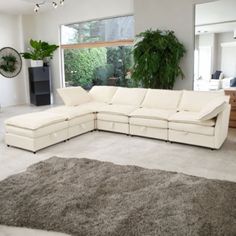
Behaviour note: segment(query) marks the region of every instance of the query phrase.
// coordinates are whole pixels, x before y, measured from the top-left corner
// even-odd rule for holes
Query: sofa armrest
[[[229,123],[230,114],[231,106],[232,105],[228,104],[224,107],[226,108],[217,116],[215,130],[215,148],[218,149],[221,147],[228,135]]]

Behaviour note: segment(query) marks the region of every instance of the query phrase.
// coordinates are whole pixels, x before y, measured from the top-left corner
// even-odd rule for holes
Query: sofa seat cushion
[[[52,108],[47,110],[47,112],[54,114],[58,114],[64,116],[66,120],[70,120],[75,118],[78,117],[93,113],[91,111],[82,107],[64,106],[60,106],[58,107]]]
[[[148,89],[144,100],[141,106],[141,107],[152,108],[169,110],[173,110],[177,111],[178,106],[182,95],[182,91],[167,90],[155,89]]]
[[[155,109],[143,108],[139,108],[141,109],[137,109],[129,115],[131,116],[129,117],[135,117],[149,119],[153,119],[168,120],[170,116],[176,113],[176,111],[175,110],[171,110]]]
[[[32,130],[34,130],[54,124],[58,123],[63,122],[66,120],[64,115],[59,114],[51,112],[45,111],[41,112],[38,112],[21,115],[10,118],[5,121],[5,125],[8,125],[21,128]]]
[[[93,121],[93,123],[95,123],[96,115],[95,113],[91,113],[89,114],[85,114],[81,116],[79,116],[69,120],[68,122],[68,126],[71,127],[78,125],[87,123]]]
[[[55,135],[60,131],[63,130],[67,130],[68,126],[68,122],[65,121],[49,125],[35,130],[18,127],[9,125],[7,125],[5,129],[7,133],[30,138],[37,138],[45,136],[50,134]]]
[[[75,109],[80,109],[82,108],[91,112],[96,112],[101,108],[108,105],[107,104],[107,103],[93,101],[93,102],[86,103],[78,106],[79,107],[75,107]]]
[[[100,102],[107,103],[111,103],[111,101],[116,91],[117,91],[118,87],[110,86],[94,86],[89,92],[90,95],[95,101]]]
[[[215,128],[214,127],[198,125],[196,124],[187,124],[183,123],[169,122],[169,129],[178,131],[182,131],[188,133],[192,133],[199,134],[203,135],[214,136],[215,130]]]
[[[131,125],[146,127],[159,128],[164,129],[168,129],[168,121],[164,120],[154,119],[147,118],[149,119],[135,117],[131,117],[129,121],[130,125],[133,126]]]
[[[135,106],[121,105],[117,104],[113,104],[111,105],[107,105],[102,107],[98,109],[98,113],[103,113],[117,115],[129,116],[133,111],[137,109]]]
[[[199,120],[199,112],[190,112],[180,111],[182,112],[178,112],[173,115],[169,117],[169,121],[172,122],[179,123],[194,124],[204,126],[213,127],[215,124],[215,119],[207,120],[205,121]]]
[[[114,122],[123,123],[127,123],[128,125],[129,121],[129,117],[125,115],[115,114],[102,113],[98,113],[97,116],[97,120],[105,121]]]

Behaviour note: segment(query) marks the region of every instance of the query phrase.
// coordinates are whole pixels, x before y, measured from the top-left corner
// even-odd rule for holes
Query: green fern
[[[134,69],[132,77],[135,81],[143,87],[149,88],[172,89],[174,85],[176,78],[180,76],[183,78],[184,76],[183,72],[179,64],[186,51],[183,45],[178,40],[175,35],[173,31],[163,31],[157,30],[155,31],[149,30],[141,33],[137,36],[139,40],[136,44],[133,51],[134,57]]]

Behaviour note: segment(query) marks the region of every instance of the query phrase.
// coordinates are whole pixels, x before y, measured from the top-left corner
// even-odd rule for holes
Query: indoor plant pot
[[[31,66],[32,67],[42,67],[43,65],[43,60],[30,60]]]

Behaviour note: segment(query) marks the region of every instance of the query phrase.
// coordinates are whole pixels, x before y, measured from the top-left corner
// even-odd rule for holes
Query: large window
[[[103,42],[108,42],[120,40],[134,40],[134,23],[133,16],[124,16],[122,17],[118,17],[107,19],[97,20],[67,25],[63,25],[61,28],[61,32],[62,44],[76,44],[80,43]]]
[[[108,85],[133,86],[130,78],[130,74],[133,63],[132,49],[134,37],[134,25],[133,16],[125,16],[123,17],[119,17],[79,23],[67,25],[63,25],[61,28],[61,37],[64,60],[64,80],[65,86],[77,86],[79,85],[87,89],[94,85]]]

